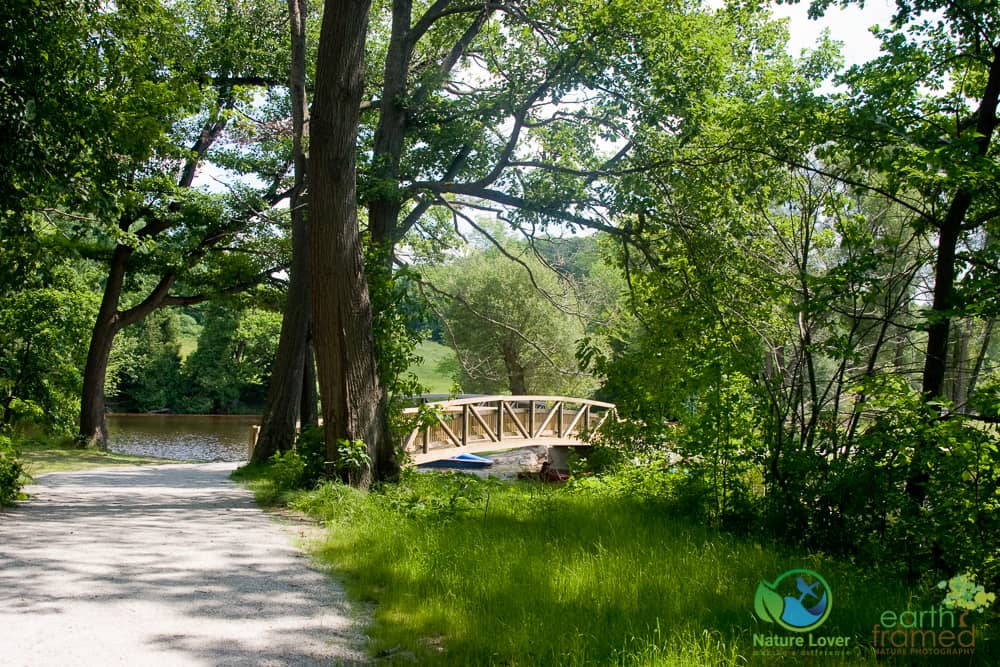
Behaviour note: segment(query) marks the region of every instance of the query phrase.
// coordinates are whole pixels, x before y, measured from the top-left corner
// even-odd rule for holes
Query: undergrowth
[[[328,527],[326,540],[316,546],[316,555],[342,576],[354,598],[376,602],[371,650],[386,662],[452,665],[777,665],[775,656],[755,653],[752,635],[782,633],[753,614],[756,586],[794,567],[820,571],[835,594],[835,607],[817,635],[850,636],[850,647],[844,656],[788,655],[779,664],[859,665],[876,663],[871,646],[873,628],[885,610],[924,609],[941,601],[941,592],[930,579],[908,587],[888,568],[797,552],[750,537],[733,536],[677,516],[668,489],[684,484],[669,471],[613,478],[594,477],[559,488],[536,483],[510,483],[459,474],[405,474],[401,482],[364,493],[337,483],[325,483],[305,492],[282,487],[264,466],[241,472],[263,500],[282,503],[317,518]],[[976,654],[959,660],[899,661],[887,664],[997,664],[985,616],[979,619]]]

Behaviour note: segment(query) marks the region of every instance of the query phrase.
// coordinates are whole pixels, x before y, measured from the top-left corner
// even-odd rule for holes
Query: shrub
[[[302,465],[301,477],[298,484],[302,488],[312,488],[324,477],[326,465],[326,456],[324,434],[322,427],[309,426],[304,428],[296,441],[295,450],[301,461]]]
[[[1000,533],[1000,436],[939,404],[925,401],[921,394],[896,377],[875,378],[865,387],[866,409],[856,436],[833,441],[839,433],[827,432],[811,450],[803,446],[786,448],[774,461],[764,518],[775,534],[806,547],[876,561],[905,564],[911,574],[930,570],[944,573],[957,567],[970,569],[991,582],[1000,580],[1000,565],[996,553],[996,535]],[[918,470],[925,474],[923,502],[916,503],[910,486]]]
[[[294,450],[284,452],[277,452],[270,458],[271,468],[270,477],[279,492],[302,488],[306,465],[300,454]]]
[[[10,505],[19,497],[22,484],[23,467],[19,459],[19,453],[15,445],[8,436],[0,435],[0,506]]]

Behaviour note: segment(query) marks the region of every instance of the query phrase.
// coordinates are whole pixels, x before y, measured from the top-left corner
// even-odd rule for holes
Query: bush
[[[298,451],[292,450],[287,452],[277,452],[270,458],[271,470],[269,477],[274,484],[278,492],[302,488],[305,470],[305,463]]]
[[[995,430],[989,430],[949,410],[947,405],[926,402],[920,394],[896,377],[875,378],[865,388],[866,410],[857,434],[851,439],[835,432],[824,433],[813,449],[789,446],[776,457],[765,506],[764,522],[777,536],[810,549],[859,557],[865,561],[905,564],[911,573],[934,571],[943,574],[966,567],[990,582],[1000,581],[1000,563],[996,550],[996,535],[1000,533],[1000,438]],[[925,474],[923,501],[916,503],[911,486],[918,472]]]
[[[19,497],[22,484],[23,467],[19,459],[19,453],[15,445],[8,436],[0,435],[0,506],[10,505]]]
[[[310,426],[303,429],[296,442],[294,451],[298,454],[303,466],[299,484],[301,488],[312,488],[325,476],[326,460],[324,433],[323,428]]]

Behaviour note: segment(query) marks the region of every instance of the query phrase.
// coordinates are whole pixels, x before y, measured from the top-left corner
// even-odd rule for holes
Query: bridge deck
[[[479,453],[533,446],[586,446],[585,433],[595,430],[614,412],[614,404],[585,399],[557,396],[485,396],[435,402],[404,410],[404,414],[417,419],[419,423],[404,440],[403,448],[415,465],[449,458],[464,453]]]

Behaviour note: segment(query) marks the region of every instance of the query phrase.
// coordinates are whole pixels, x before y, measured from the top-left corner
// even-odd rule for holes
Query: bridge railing
[[[557,396],[481,396],[477,397],[427,403],[420,407],[403,409],[404,415],[423,415],[422,423],[413,429],[404,439],[403,448],[415,465],[450,457],[458,454],[500,450],[535,445],[579,446],[587,444],[581,437],[584,432],[596,430],[615,410],[614,404],[586,399]]]

